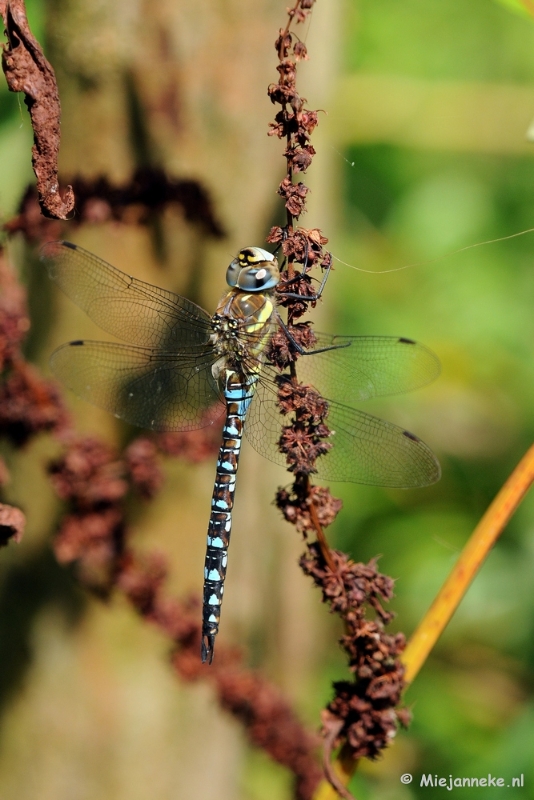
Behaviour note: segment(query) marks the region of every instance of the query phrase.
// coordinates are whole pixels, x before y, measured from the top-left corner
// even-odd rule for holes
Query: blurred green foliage
[[[521,0],[495,0],[500,4],[524,17],[532,19],[532,14],[527,11],[526,3]]]
[[[347,29],[347,46],[345,50],[345,63],[348,70],[396,74],[431,79],[514,81],[528,83],[532,81],[532,53],[533,25],[490,0],[441,0],[429,3],[424,0],[407,0],[401,3],[396,0],[362,0],[349,6],[353,22]]]
[[[366,487],[333,487],[346,504],[335,525],[335,543],[361,561],[381,553],[381,569],[396,578],[395,627],[409,634],[427,609],[480,516],[534,438],[534,233],[457,252],[468,245],[514,234],[534,226],[534,157],[499,154],[412,149],[379,142],[347,148],[344,169],[343,225],[333,254],[357,268],[380,271],[417,264],[407,269],[380,275],[360,274],[339,263],[334,274],[336,317],[343,332],[404,335],[419,339],[439,353],[444,371],[436,384],[409,397],[397,397],[368,408],[414,430],[432,446],[442,461],[443,477],[437,486],[416,492],[388,492]],[[528,496],[492,552],[432,656],[408,692],[407,701],[413,704],[414,720],[409,732],[399,734],[396,746],[378,767],[362,765],[351,786],[357,798],[450,797],[446,789],[419,787],[422,772],[447,777],[498,775],[506,780],[524,774],[524,788],[480,789],[482,796],[534,797],[534,669],[534,497]],[[534,83],[534,25],[495,3],[482,0],[427,3],[420,0],[363,0],[354,8],[353,23],[347,34],[346,63],[348,70],[435,80]],[[402,785],[399,776],[407,771],[415,775],[412,785]],[[464,797],[478,790],[456,789]]]

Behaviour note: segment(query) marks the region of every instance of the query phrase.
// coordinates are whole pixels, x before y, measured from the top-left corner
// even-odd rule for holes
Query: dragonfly
[[[269,358],[269,344],[275,331],[283,329],[291,346],[301,350],[297,365],[299,382],[314,387],[327,402],[331,449],[316,460],[318,478],[398,488],[415,488],[432,484],[440,478],[440,464],[424,441],[402,428],[352,407],[360,401],[407,391],[429,384],[440,372],[439,360],[431,350],[409,338],[385,336],[339,336],[314,332],[314,349],[303,350],[292,337],[278,312],[280,271],[275,255],[257,246],[244,247],[226,268],[227,289],[213,316],[186,298],[123,273],[95,255],[68,241],[48,242],[40,252],[50,277],[98,326],[122,342],[75,340],[61,346],[51,355],[51,370],[64,384],[82,398],[133,425],[157,432],[195,430],[224,420],[209,519],[204,574],[201,661],[211,663],[220,622],[238,466],[243,434],[261,455],[287,468],[286,459],[279,447],[283,418],[277,404],[280,370]]]

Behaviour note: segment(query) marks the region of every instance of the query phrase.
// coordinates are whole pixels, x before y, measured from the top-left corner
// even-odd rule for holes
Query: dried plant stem
[[[478,524],[453,569],[424,618],[410,639],[401,659],[406,668],[405,681],[409,684],[416,676],[439,637],[449,621],[486,557],[528,490],[534,481],[534,444],[521,460],[501,489]]]
[[[323,779],[316,790],[313,800],[338,800],[339,797],[354,799],[353,795],[345,788],[348,784],[356,770],[358,762],[351,757],[350,748],[343,746],[335,760],[330,763],[328,770],[330,774],[329,780]],[[332,781],[333,773],[335,778]]]
[[[282,33],[282,37],[285,37],[289,32],[290,27],[295,15],[297,11],[301,5],[301,0],[296,0],[294,7],[292,9],[288,9],[288,20],[285,28]]]
[[[311,497],[310,510],[310,516],[317,538],[321,553],[326,563],[332,572],[337,573],[337,566],[332,556],[332,552],[322,527],[320,523],[317,510]]]

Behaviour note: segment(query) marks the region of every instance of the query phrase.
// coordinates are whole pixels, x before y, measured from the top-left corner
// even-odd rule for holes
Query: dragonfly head
[[[247,247],[242,249],[228,267],[226,278],[228,285],[249,292],[264,292],[275,288],[279,281],[279,269],[277,260],[274,255],[259,247]]]

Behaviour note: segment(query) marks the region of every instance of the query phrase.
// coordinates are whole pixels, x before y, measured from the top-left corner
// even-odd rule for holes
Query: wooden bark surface
[[[285,4],[271,0],[203,0],[193,3],[182,0],[51,0],[48,5],[46,54],[57,72],[62,106],[62,143],[60,163],[63,182],[75,174],[125,181],[137,166],[161,166],[174,177],[198,179],[209,192],[228,236],[220,241],[211,240],[171,209],[153,229],[110,223],[77,231],[75,240],[126,272],[191,297],[211,311],[224,290],[224,271],[233,254],[243,245],[262,244],[275,213],[283,214],[276,188],[283,173],[282,143],[266,134],[273,110],[265,89],[276,78],[274,40],[285,15]],[[23,690],[10,704],[1,734],[0,783],[2,800],[131,800],[225,799],[252,798],[242,781],[244,750],[240,727],[219,710],[207,685],[180,686],[167,663],[167,642],[143,625],[119,599],[106,606],[91,600],[80,624],[72,630],[58,613],[44,610],[37,619],[33,633],[34,656]],[[295,564],[301,545],[272,505],[275,487],[289,478],[247,447],[240,468],[221,637],[249,642],[278,679],[295,697],[302,691],[302,677],[312,666],[319,644],[314,619],[319,600]],[[140,548],[162,550],[170,559],[173,591],[201,591],[206,529],[215,467],[215,459],[197,466],[169,460],[165,488],[155,502],[131,508],[132,531]],[[82,336],[107,339],[64,298],[57,296],[55,325],[42,345],[43,364],[54,346]],[[310,53],[308,98],[310,107],[326,104],[333,49],[316,36]],[[119,443],[126,433],[111,417],[71,397],[81,430]],[[313,181],[313,225],[319,222],[328,169],[323,167]],[[313,22],[318,32],[329,16],[330,5],[319,2]],[[30,504],[31,486],[20,489],[21,505]],[[290,778],[280,772],[281,792]],[[314,84],[321,85],[321,100],[315,98]]]

